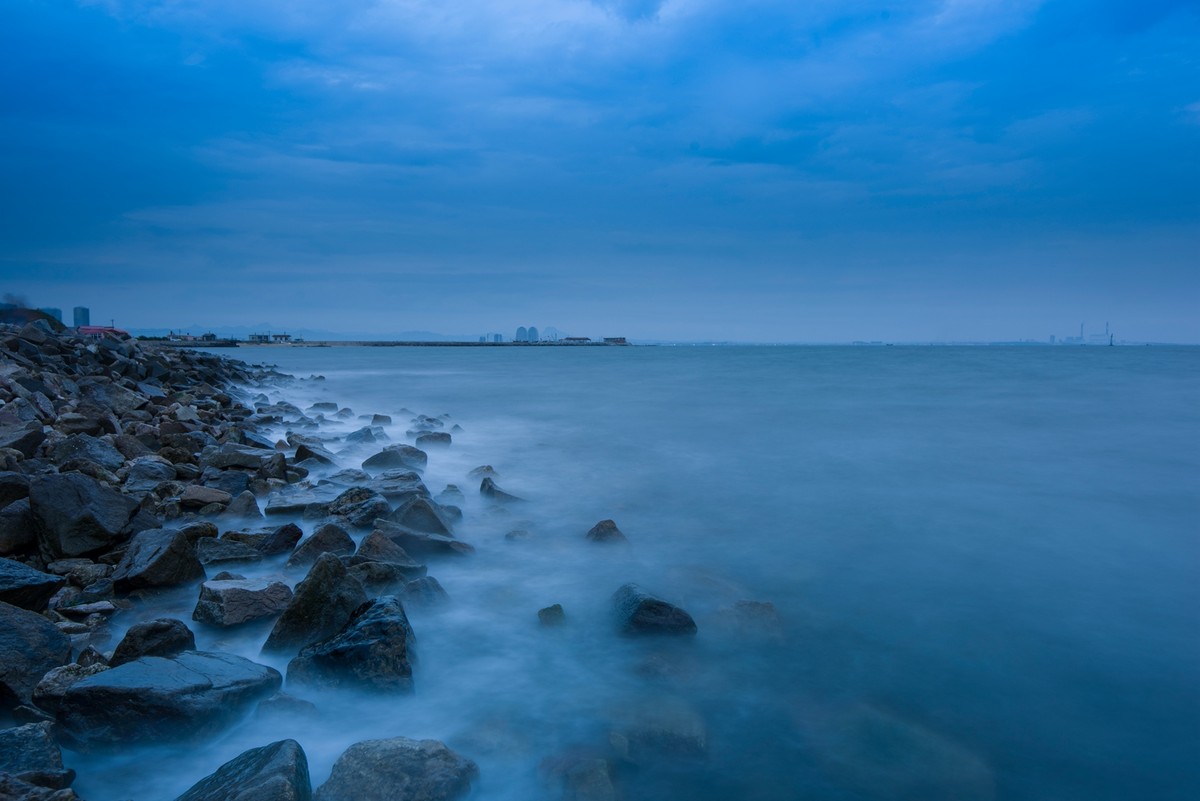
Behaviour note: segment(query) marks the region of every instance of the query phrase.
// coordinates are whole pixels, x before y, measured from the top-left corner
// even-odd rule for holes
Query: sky
[[[0,287],[38,306],[89,306],[94,319],[127,328],[274,327],[376,335],[415,330],[470,335],[552,325],[566,334],[654,339],[808,342],[1044,339],[1104,329],[1131,340],[1200,342],[1200,4],[1165,0],[909,0],[266,0],[3,0],[0,23]]]

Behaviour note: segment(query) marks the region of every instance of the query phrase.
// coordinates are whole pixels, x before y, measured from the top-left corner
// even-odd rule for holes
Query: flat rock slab
[[[172,658],[144,657],[84,679],[72,686],[61,699],[57,719],[65,743],[84,751],[116,747],[132,742],[143,743],[199,739],[216,733],[235,720],[255,702],[278,691],[283,677],[274,669],[229,653],[189,651]]]
[[[294,740],[288,739],[246,751],[223,765],[216,771],[193,786],[175,801],[309,801],[312,794],[307,759],[302,747]]]
[[[453,801],[469,794],[472,779],[478,777],[478,769],[474,762],[461,756],[440,742],[433,740],[415,740],[399,737],[390,739],[365,741],[353,745],[338,758],[328,781],[313,794],[316,801]]]
[[[0,601],[0,710],[31,702],[33,690],[46,672],[70,661],[71,642],[53,623],[38,614]]]
[[[51,596],[67,582],[63,577],[45,573],[10,559],[0,557],[0,601],[30,610],[37,611],[44,609]]]
[[[194,620],[212,625],[231,626],[280,614],[289,604],[293,596],[291,588],[283,582],[267,578],[236,580],[213,580],[204,582],[201,586],[199,599],[192,616]]]

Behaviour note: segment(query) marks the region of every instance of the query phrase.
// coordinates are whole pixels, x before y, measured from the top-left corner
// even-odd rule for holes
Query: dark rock
[[[311,787],[306,754],[295,740],[288,739],[246,751],[223,765],[215,772],[194,785],[175,801],[310,801]]]
[[[155,620],[136,624],[130,628],[117,646],[110,661],[113,668],[136,660],[143,657],[172,657],[185,651],[193,651],[196,647],[194,634],[182,621],[172,618],[160,618]]]
[[[451,750],[442,743],[434,740],[415,740],[399,737],[390,739],[365,741],[353,745],[340,756],[333,767],[330,778],[314,794],[315,801],[394,801],[399,798],[408,801],[454,801],[467,795],[479,771],[475,763]]]
[[[378,431],[368,426],[359,429],[346,435],[344,439],[346,443],[367,444],[372,444],[382,438],[378,436]],[[387,439],[385,436],[381,439]]]
[[[32,696],[33,703],[40,709],[53,715],[57,713],[61,699],[70,687],[83,679],[109,669],[107,664],[97,663],[87,666],[74,663],[54,668],[45,674],[34,689]]]
[[[52,725],[46,722],[29,724],[0,731],[0,774],[7,774],[23,782],[55,789],[61,789],[69,786],[75,777],[75,771],[64,768],[60,748],[52,733]]]
[[[73,434],[57,443],[52,450],[52,459],[60,468],[73,462],[86,460],[96,463],[110,471],[115,471],[125,464],[125,457],[112,445],[105,441],[86,434]]]
[[[306,646],[289,664],[287,673],[288,681],[326,686],[351,686],[386,692],[410,692],[412,688],[412,664],[415,660],[415,637],[400,600],[393,596],[385,596],[363,604],[338,634],[326,640]]]
[[[48,559],[91,555],[108,549],[126,539],[126,530],[138,508],[137,501],[101,484],[94,479],[77,473],[58,475],[40,475],[33,478],[30,485],[30,506],[42,554]]]
[[[303,536],[302,530],[293,523],[288,523],[274,529],[263,538],[256,548],[264,555],[273,555],[291,552]]]
[[[263,555],[254,548],[239,542],[222,539],[205,538],[198,541],[195,546],[196,557],[205,566],[235,562],[259,561]]]
[[[189,651],[170,658],[146,656],[79,681],[61,698],[58,716],[59,730],[66,744],[81,751],[128,746],[133,743],[156,743],[180,740],[192,740],[215,734],[242,714],[253,703],[278,691],[282,678],[277,671],[231,654]]]
[[[47,574],[7,558],[0,558],[0,601],[34,611],[40,611],[44,609],[51,596],[66,584],[66,580],[58,576]]]
[[[523,501],[524,499],[509,493],[499,488],[495,483],[491,477],[484,477],[481,482],[480,491],[480,495],[491,500],[502,503],[509,503]]]
[[[358,563],[362,560],[391,563],[401,565],[416,565],[414,561],[405,550],[382,532],[376,530],[363,539],[355,553],[354,563]]]
[[[377,414],[373,414],[371,418],[371,425],[392,425],[392,419],[389,415]]]
[[[343,518],[354,528],[369,528],[376,518],[387,516],[391,510],[390,503],[382,495],[366,487],[352,487],[341,494],[330,503],[327,510],[328,514]]]
[[[44,441],[46,436],[40,424],[32,423],[25,426],[11,425],[0,427],[0,449],[12,449],[18,451],[27,458],[32,458],[36,453],[38,447]]]
[[[223,506],[227,505],[232,501],[232,497],[229,493],[219,489],[198,485],[188,485],[178,500],[183,508],[196,509],[215,503]]]
[[[693,635],[698,631],[695,622],[687,612],[676,606],[647,593],[635,584],[625,584],[611,596],[617,623],[624,634],[650,634]]]
[[[219,530],[214,523],[207,521],[197,521],[183,526],[178,530],[183,533],[190,543],[197,545],[201,540],[209,538],[217,538]]]
[[[425,452],[417,448],[402,444],[388,446],[362,463],[362,468],[369,470],[382,470],[398,468],[421,471],[427,464],[428,458]]]
[[[448,536],[415,531],[386,520],[377,520],[376,525],[378,530],[409,553],[424,557],[430,555],[466,555],[474,552],[474,547]]]
[[[542,626],[557,626],[562,625],[565,621],[565,614],[561,604],[554,604],[554,605],[538,610],[538,618]]]
[[[237,580],[207,581],[201,585],[199,599],[192,616],[194,620],[218,626],[231,626],[279,614],[286,608],[292,597],[292,592],[287,584],[267,578]]]
[[[296,462],[304,462],[311,461],[318,464],[329,465],[335,465],[337,461],[336,456],[331,452],[320,445],[313,442],[304,442],[297,446],[295,458]]]
[[[404,591],[404,587],[408,582],[425,574],[427,569],[425,565],[412,563],[404,565],[387,562],[364,561],[351,564],[348,568],[348,573],[357,579],[370,594],[386,594]]]
[[[51,669],[65,664],[70,660],[71,641],[48,620],[35,613],[0,601],[0,710],[5,710],[22,703],[29,704],[34,689],[44,674]]]
[[[467,474],[469,478],[482,479],[486,477],[495,478],[499,477],[498,474],[491,465],[483,465],[473,469]]]
[[[229,493],[231,497],[235,498],[248,490],[252,475],[249,472],[235,469],[221,471],[206,470],[202,476],[204,485],[216,489]]]
[[[204,574],[204,569],[186,535],[179,530],[152,529],[138,533],[132,540],[112,576],[117,592],[126,592],[137,589],[174,586],[202,578]]]
[[[219,469],[238,468],[257,470],[267,467],[268,463],[278,454],[273,450],[246,446],[229,443],[218,446],[210,446],[202,451],[200,457],[200,464],[205,467],[213,467]]]
[[[448,523],[433,502],[423,497],[413,497],[404,502],[385,518],[390,521],[406,528],[422,532],[451,536],[452,532]]]
[[[109,660],[99,651],[95,647],[89,646],[81,651],[74,662],[82,667],[90,667],[94,665],[100,665],[109,666]]]
[[[412,580],[405,584],[403,594],[405,601],[419,605],[430,605],[449,601],[450,597],[437,579],[429,575]]]
[[[451,434],[444,432],[429,432],[418,435],[415,439],[415,444],[421,448],[450,446],[452,439]]]
[[[276,623],[263,647],[264,653],[284,653],[297,650],[312,643],[322,641],[334,635],[344,627],[356,609],[366,602],[367,598],[360,583],[348,573],[341,561],[333,554],[323,554],[318,558],[304,580],[296,586],[293,599]]]
[[[134,492],[148,492],[152,491],[163,482],[174,480],[176,476],[176,469],[170,462],[158,455],[148,455],[135,458],[129,464],[125,479],[124,486],[127,491]]]
[[[253,492],[246,490],[235,496],[225,509],[223,514],[227,517],[254,518],[262,518],[263,514],[258,505],[257,500]]]
[[[33,519],[28,498],[23,498],[10,503],[0,510],[0,555],[19,553],[28,550],[36,541]]]
[[[0,509],[15,501],[29,497],[29,481],[28,477],[20,473],[12,471],[2,471],[0,475]]]
[[[0,772],[0,798],[4,801],[79,801],[78,797],[71,789],[53,789],[25,782],[9,774]]]
[[[592,527],[586,534],[586,538],[592,542],[605,543],[627,543],[628,541],[624,534],[619,530],[614,521],[610,519],[606,519],[599,522]]]
[[[352,554],[355,549],[355,544],[352,538],[338,525],[330,523],[321,526],[307,539],[301,542],[289,558],[287,563],[289,567],[310,565],[323,553],[330,553],[335,555]]]

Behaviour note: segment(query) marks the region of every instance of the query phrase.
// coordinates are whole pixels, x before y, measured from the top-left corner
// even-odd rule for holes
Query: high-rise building
[[[75,307],[73,311],[74,326],[78,328],[78,327],[90,325],[90,309],[87,307]]]
[[[523,326],[517,328],[514,341],[519,342],[526,342],[528,334],[527,333],[527,329]]]
[[[498,343],[503,342],[503,338],[502,334],[497,333],[493,335],[493,342]]]
[[[528,328],[527,335],[527,341],[534,343],[539,342],[539,333],[536,327],[532,326]]]
[[[44,307],[37,310],[53,318],[60,323],[62,323],[62,310],[54,307]]]

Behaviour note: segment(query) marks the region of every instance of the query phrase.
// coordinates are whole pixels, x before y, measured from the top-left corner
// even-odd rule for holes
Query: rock
[[[107,667],[109,664],[109,660],[102,653],[92,646],[88,646],[81,651],[75,662],[82,667],[90,667],[94,665],[103,665]]]
[[[160,529],[152,529],[141,532],[133,538],[111,577],[118,592],[127,592],[137,589],[174,586],[203,578],[204,569],[187,537],[180,530]]]
[[[52,715],[57,712],[61,699],[70,687],[87,677],[109,669],[107,664],[97,663],[85,666],[75,663],[57,667],[47,672],[33,690],[32,699],[36,706]]]
[[[442,432],[428,432],[418,435],[415,439],[416,446],[420,448],[437,447],[445,447],[451,444],[452,438],[450,433]]]
[[[486,477],[495,478],[500,477],[491,465],[483,465],[478,467],[477,467],[468,472],[467,477],[475,479],[482,479]]]
[[[390,594],[398,592],[403,594],[405,585],[415,577],[419,578],[425,574],[427,568],[423,565],[400,565],[388,562],[365,561],[360,563],[355,563],[348,566],[348,573],[359,581],[370,595]]]
[[[204,467],[213,467],[219,469],[240,468],[254,470],[264,469],[276,454],[274,450],[246,446],[229,443],[218,446],[211,446],[204,449],[200,456],[200,464]]]
[[[51,453],[51,457],[54,463],[61,468],[74,462],[83,461],[91,461],[110,471],[116,471],[125,464],[125,456],[110,443],[87,434],[80,433],[71,435],[55,444]]]
[[[453,801],[470,793],[471,781],[478,777],[478,769],[474,762],[461,756],[436,740],[415,740],[399,737],[385,740],[373,740],[357,743],[345,751],[334,764],[330,778],[314,794],[315,801]]]
[[[448,536],[415,531],[383,519],[376,521],[377,529],[407,552],[421,556],[434,555],[466,555],[474,552],[474,547]]]
[[[224,516],[229,517],[254,518],[262,518],[263,514],[253,493],[247,490],[235,496],[223,512]]]
[[[136,660],[143,657],[172,657],[185,651],[193,651],[196,647],[194,634],[182,621],[172,618],[161,618],[151,621],[139,623],[131,627],[117,646],[109,663],[113,668]]]
[[[61,615],[74,619],[86,619],[94,615],[109,616],[116,612],[116,607],[112,602],[105,600],[80,603],[64,606],[57,606],[56,611]]]
[[[363,539],[354,555],[356,565],[361,560],[390,563],[407,566],[417,565],[403,548],[388,537],[381,531],[376,530]]]
[[[621,759],[634,764],[647,764],[664,758],[703,757],[707,754],[708,742],[707,725],[696,709],[682,699],[655,697],[642,700],[635,708],[627,710],[610,734],[609,741],[614,751]]]
[[[426,467],[428,458],[425,452],[417,448],[403,444],[389,445],[378,453],[370,457],[361,464],[364,470],[382,470],[398,468],[421,471]]]
[[[178,500],[183,508],[197,509],[214,503],[223,505],[228,505],[232,500],[230,493],[214,488],[198,485],[188,485]]]
[[[1,471],[0,476],[0,508],[3,508],[15,501],[27,498],[29,493],[29,478],[21,473],[12,471]]]
[[[717,612],[716,621],[718,626],[738,639],[747,640],[757,640],[778,641],[784,639],[784,629],[775,606],[769,602],[739,600],[731,607],[723,608]]]
[[[431,576],[426,576],[407,582],[404,587],[403,598],[410,603],[421,605],[430,605],[449,601],[450,597],[437,579]]]
[[[11,502],[0,510],[0,555],[5,555],[23,552],[29,549],[36,541],[33,518],[30,508],[29,500],[25,498]]]
[[[71,789],[53,789],[25,782],[6,773],[0,773],[0,798],[4,801],[79,801],[77,796]]]
[[[333,554],[322,554],[313,565],[305,579],[296,586],[293,598],[276,623],[263,647],[263,653],[286,653],[329,638],[341,630],[359,607],[368,600],[360,583],[348,573],[341,561]]]
[[[352,487],[339,495],[328,507],[328,514],[345,519],[354,528],[369,528],[376,518],[387,516],[391,510],[390,503],[382,495],[366,487]]]
[[[292,597],[292,591],[285,583],[267,578],[207,581],[201,584],[199,599],[192,616],[194,620],[212,625],[230,626],[279,614],[286,608]]]
[[[434,503],[423,497],[411,497],[385,518],[408,529],[422,532],[452,536],[450,526]]]
[[[386,692],[409,692],[413,689],[412,664],[415,660],[415,637],[400,600],[393,596],[384,596],[365,604],[355,612],[343,629],[332,638],[306,646],[289,664],[287,674],[288,682],[338,687],[347,686]]]
[[[484,477],[481,482],[480,491],[480,495],[491,500],[501,503],[510,503],[523,501],[523,499],[504,491],[497,486],[491,477]]]
[[[233,469],[221,471],[209,469],[202,473],[202,482],[205,486],[227,492],[234,498],[248,491],[252,475],[247,471]]]
[[[93,555],[112,548],[126,538],[126,530],[138,508],[137,501],[101,484],[94,479],[78,473],[57,475],[38,475],[31,480],[29,501],[40,549],[47,559]]]
[[[209,521],[196,521],[183,526],[179,529],[187,538],[189,542],[195,546],[202,540],[208,538],[217,538],[219,530],[215,524]]]
[[[301,542],[286,562],[289,567],[304,566],[311,564],[323,553],[330,553],[335,555],[352,554],[355,549],[355,543],[345,531],[338,525],[330,523],[321,526],[307,539]]]
[[[624,534],[619,530],[614,521],[610,519],[606,519],[599,522],[592,527],[585,535],[589,541],[601,543],[627,543],[628,541]]]
[[[373,414],[370,421],[372,426],[387,425],[392,425],[392,420],[391,416],[382,414]]]
[[[0,731],[0,774],[7,774],[23,782],[53,789],[68,788],[75,776],[75,771],[64,768],[60,747],[52,734],[52,724],[45,722],[28,724]]]
[[[69,638],[63,634],[46,618],[27,610],[0,601],[0,711],[10,709],[16,705],[29,703],[34,689],[44,674],[51,669],[65,664],[70,660],[71,646]]]
[[[549,627],[560,626],[565,622],[565,614],[561,604],[554,604],[554,605],[538,610],[538,618],[541,625]]]
[[[304,751],[295,740],[287,739],[249,750],[222,765],[217,771],[195,784],[175,801],[310,801],[311,789],[307,759]]]
[[[156,743],[197,739],[215,734],[243,713],[253,703],[278,691],[282,676],[273,669],[231,654],[189,651],[170,658],[146,656],[79,681],[62,697],[57,717],[63,742],[80,751],[122,747],[137,743]]]
[[[291,552],[303,536],[302,530],[293,523],[288,523],[274,529],[258,543],[257,548],[263,555],[274,555]]]
[[[437,503],[442,506],[449,505],[459,505],[465,502],[465,497],[460,488],[454,484],[447,484],[441,493],[437,496]]]
[[[138,457],[130,461],[124,484],[125,489],[130,492],[149,492],[165,481],[173,481],[176,477],[176,469],[170,462],[158,455],[147,455]]]
[[[624,634],[647,634],[694,635],[697,630],[696,624],[690,615],[682,609],[647,593],[635,584],[625,584],[611,597],[618,625]]]
[[[609,760],[593,756],[569,754],[544,760],[539,769],[548,784],[556,788],[561,801],[619,801],[622,797],[616,782],[616,770]]]
[[[46,438],[41,425],[32,423],[27,425],[14,425],[0,426],[0,449],[12,449],[18,451],[27,459],[35,456],[37,449]]]
[[[47,574],[7,558],[0,558],[0,601],[34,611],[44,610],[51,596],[66,584],[66,580],[58,576]]]
[[[196,542],[195,549],[196,555],[201,564],[205,566],[235,562],[259,561],[263,555],[256,549],[242,543],[222,539],[204,538]]]
[[[318,713],[318,708],[311,702],[281,692],[259,702],[255,710],[255,718],[261,721],[269,721],[273,723],[292,723],[298,719],[314,719]]]

